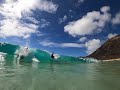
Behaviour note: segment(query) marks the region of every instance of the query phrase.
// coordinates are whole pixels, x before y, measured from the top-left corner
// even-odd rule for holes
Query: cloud
[[[60,46],[63,47],[67,47],[65,48],[69,47],[73,47],[80,48],[85,46],[83,44],[73,43],[61,43]]]
[[[85,42],[83,41],[87,40],[87,37],[82,37],[78,40],[81,42]]]
[[[28,22],[38,25],[40,22],[40,24],[42,23],[34,18],[35,17],[29,16],[25,16],[24,14],[24,17],[22,19],[26,21],[30,21]]]
[[[58,43],[52,42],[48,40],[46,40],[39,43],[39,44],[43,46],[55,47],[68,48],[79,48],[84,47],[84,44],[74,43]]]
[[[81,5],[85,0],[76,0],[75,6],[77,7]]]
[[[78,3],[82,3],[86,0],[78,0]]]
[[[52,42],[48,40],[43,40],[45,41],[40,41],[40,43],[39,44],[43,46],[56,47],[60,46],[56,43]]]
[[[36,6],[37,6],[39,10],[46,11],[50,13],[52,13],[56,12],[56,11],[58,7],[58,5],[52,3],[51,1],[49,2],[46,0],[37,0],[38,2]]]
[[[109,11],[110,11],[110,7],[109,6],[105,6],[101,8],[101,11],[105,13]]]
[[[120,11],[119,14],[118,12],[112,20],[112,24],[120,24]]]
[[[66,21],[68,17],[66,15],[62,18],[59,18],[59,24],[60,24]]]
[[[49,13],[53,13],[57,11],[58,5],[54,4],[51,2],[44,0],[5,0],[5,3],[2,3],[0,6],[0,14],[1,18],[0,25],[0,37],[11,37],[13,36],[25,38],[29,38],[32,33],[36,33],[39,26],[39,24],[40,22],[33,17],[31,16],[35,13],[32,13],[34,12],[32,11],[37,9],[41,11],[45,11]],[[29,23],[27,22],[28,20],[29,22]]]
[[[93,53],[94,51],[98,49],[101,45],[101,41],[98,39],[91,39],[93,40],[89,40],[89,41],[85,43],[85,46],[87,49],[86,53],[89,54]]]
[[[50,25],[50,22],[47,22],[45,19],[41,19],[41,26],[39,27],[44,28]]]
[[[26,23],[23,24],[16,20],[8,19],[4,19],[6,20],[2,20],[0,30],[0,37],[9,37],[14,36],[26,38],[28,36],[32,33],[35,33],[35,31],[37,28],[37,26],[33,24],[24,24]]]
[[[75,37],[75,36],[82,35],[89,35],[95,33],[99,33],[106,24],[106,23],[110,21],[111,17],[111,14],[109,14],[110,7],[106,6],[105,6],[101,8],[101,11],[96,11],[88,12],[87,15],[84,16],[80,19],[76,21],[70,22],[64,27],[64,31],[71,35]]]
[[[118,35],[116,33],[112,34],[113,33],[109,33],[107,37],[109,39],[113,38],[114,37]]]

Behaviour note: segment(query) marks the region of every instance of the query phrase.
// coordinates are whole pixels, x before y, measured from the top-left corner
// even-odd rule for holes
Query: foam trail
[[[88,63],[97,63],[99,61],[97,59],[91,58],[79,58]]]
[[[35,62],[40,62],[38,59],[34,58],[31,60]]]

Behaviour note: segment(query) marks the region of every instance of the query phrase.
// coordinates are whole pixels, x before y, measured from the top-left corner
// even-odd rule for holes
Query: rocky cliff
[[[86,57],[90,57],[95,58],[99,60],[105,60],[118,59],[120,58],[120,35],[118,35],[114,37],[109,40],[105,43],[98,49],[94,52],[88,56]]]

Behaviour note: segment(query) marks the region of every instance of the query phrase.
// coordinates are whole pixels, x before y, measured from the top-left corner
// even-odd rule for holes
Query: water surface
[[[113,62],[95,63],[88,63],[70,64],[60,64],[38,63],[32,62],[34,63],[24,63],[13,60],[6,60],[4,61],[0,61],[0,90],[120,90],[120,62]]]

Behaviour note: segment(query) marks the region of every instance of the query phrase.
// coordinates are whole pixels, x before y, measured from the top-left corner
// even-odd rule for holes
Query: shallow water
[[[7,60],[3,61],[0,61],[0,90],[120,90],[120,62],[113,62],[95,63],[88,63],[70,64],[56,64],[34,63],[21,63],[17,61],[13,60]]]

